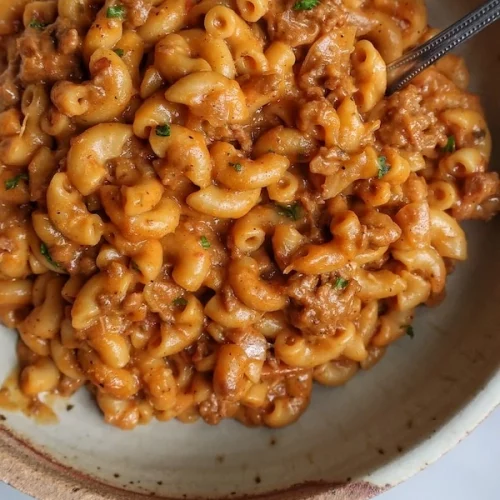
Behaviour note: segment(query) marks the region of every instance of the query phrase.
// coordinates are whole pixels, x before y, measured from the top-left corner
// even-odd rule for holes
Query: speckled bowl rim
[[[460,400],[459,407],[438,422],[439,427],[436,433],[432,435],[425,428],[411,446],[395,459],[380,460],[379,464],[364,477],[356,478],[352,483],[306,483],[292,485],[288,488],[257,495],[230,496],[227,500],[245,499],[264,500],[368,500],[404,481],[437,460],[450,450],[478,426],[500,403],[500,357],[497,368],[490,371],[483,385],[478,385]],[[9,430],[0,421],[0,480],[25,493],[41,500],[139,500],[153,497],[153,494],[142,494],[113,487],[56,461],[49,455],[39,450],[27,440],[18,436]],[[173,500],[166,497],[157,497],[156,500]],[[188,500],[196,500],[192,497]]]
[[[246,495],[217,498],[220,500],[369,500],[405,481],[436,461],[452,449],[465,438],[491,414],[495,409],[500,408],[500,366],[485,384],[469,399],[464,400],[463,406],[448,418],[443,419],[440,429],[430,438],[424,433],[414,447],[407,450],[400,457],[380,467],[381,475],[373,482],[366,480],[357,480],[347,483],[308,482],[258,495]],[[105,484],[94,478],[59,463],[35,448],[26,440],[16,436],[13,432],[0,425],[0,480],[22,492],[40,500],[123,500],[139,500],[149,498],[160,500],[179,500],[169,497],[131,492]],[[185,496],[186,500],[204,500],[206,499]],[[380,485],[381,477],[387,480]]]
[[[0,480],[22,492],[37,499],[64,500],[70,499],[75,500],[137,500],[151,498],[158,500],[179,500],[168,497],[126,491],[106,484],[51,459],[51,457],[30,446],[27,441],[15,436],[12,432],[4,428],[0,428]],[[285,489],[264,494],[223,497],[231,500],[368,500],[391,488],[391,486],[379,487],[364,480],[350,483],[308,482]],[[189,500],[205,500],[199,497],[185,497]]]

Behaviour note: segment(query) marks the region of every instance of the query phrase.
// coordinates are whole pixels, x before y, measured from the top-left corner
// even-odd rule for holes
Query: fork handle
[[[500,18],[500,0],[489,0],[489,1],[431,39],[424,44],[417,47],[387,66],[389,85],[387,91],[388,95],[400,90],[422,71],[433,64],[451,50],[469,39]]]

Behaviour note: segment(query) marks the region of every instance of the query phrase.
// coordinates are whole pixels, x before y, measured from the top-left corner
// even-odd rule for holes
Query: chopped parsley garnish
[[[41,30],[48,26],[48,23],[45,23],[36,19],[33,19],[28,26],[34,29]]]
[[[125,7],[120,5],[115,5],[117,6],[112,6],[107,9],[106,17],[109,18],[116,18],[123,19],[125,16]]]
[[[234,163],[230,162],[229,165],[234,168],[235,171],[237,172],[241,172],[243,167],[242,167],[241,163]]]
[[[451,153],[455,152],[456,148],[456,141],[454,136],[453,135],[448,137],[446,145],[442,148],[442,152],[445,153]]]
[[[378,165],[378,178],[381,179],[388,173],[390,169],[390,165],[388,164],[387,163],[387,158],[384,156],[380,156],[377,161]]]
[[[138,272],[140,272],[140,269],[136,262],[133,260],[132,259],[131,264],[132,269]]]
[[[284,205],[278,204],[276,205],[278,214],[289,218],[295,221],[299,220],[302,216],[302,206],[297,202],[290,205]]]
[[[300,11],[307,10],[311,10],[320,4],[320,0],[299,0],[293,5],[293,10]]]
[[[156,127],[156,135],[162,137],[170,137],[171,133],[170,125],[166,124],[165,125],[161,125]]]
[[[182,297],[178,297],[171,303],[175,306],[181,307],[185,307],[187,304],[188,303],[186,299]]]
[[[117,48],[113,50],[119,57],[123,57],[125,52],[124,51],[123,49]]]
[[[334,285],[334,287],[337,289],[343,289],[347,287],[349,283],[349,281],[341,277],[339,277],[335,280]]]
[[[406,335],[413,339],[415,335],[414,332],[413,326],[409,325],[407,325],[403,327],[405,330]]]
[[[28,174],[24,173],[22,173],[6,181],[5,182],[5,188],[6,190],[10,190],[16,188],[21,180],[25,180],[28,181],[29,179]]]
[[[59,268],[61,267],[58,263],[53,260],[46,244],[42,242],[40,248],[40,252],[53,267]]]
[[[211,245],[209,241],[206,237],[207,236],[202,236],[200,239],[200,244],[204,249],[208,249],[212,246]]]

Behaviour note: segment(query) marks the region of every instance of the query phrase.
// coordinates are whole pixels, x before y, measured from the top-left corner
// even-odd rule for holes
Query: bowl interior
[[[415,326],[415,339],[404,338],[391,347],[383,361],[372,370],[355,377],[346,387],[335,390],[315,387],[311,407],[298,423],[284,430],[249,429],[229,420],[213,428],[205,424],[157,423],[127,433],[105,425],[90,397],[83,390],[74,398],[72,411],[66,411],[66,402],[56,405],[61,423],[55,426],[39,426],[22,415],[1,412],[7,419],[1,424],[51,459],[106,483],[134,492],[179,498],[202,496],[211,497],[264,493],[307,482],[368,481],[377,486],[395,484],[437,458],[471,430],[498,402],[500,379],[498,375],[500,344],[498,325],[500,321],[500,233],[499,220],[487,224],[476,222],[467,224],[470,259],[449,278],[446,301],[436,309],[420,309]],[[466,55],[473,77],[473,88],[481,94],[494,138],[500,142],[500,101],[497,90],[500,79],[500,48],[498,28],[492,27],[468,44],[462,52]],[[443,26],[481,2],[461,0],[430,0],[432,25]],[[5,329],[0,334],[0,378],[5,377],[14,365],[15,335]],[[48,499],[36,484],[23,485],[31,493]]]

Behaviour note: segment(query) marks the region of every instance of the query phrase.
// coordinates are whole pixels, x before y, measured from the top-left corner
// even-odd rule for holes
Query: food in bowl
[[[412,330],[414,311],[420,304],[435,305],[444,298],[447,275],[467,256],[466,238],[458,222],[465,219],[488,219],[499,209],[499,175],[487,171],[492,142],[478,97],[467,92],[468,72],[461,59],[450,55],[416,78],[406,89],[386,98],[386,64],[431,35],[423,2],[303,0],[293,1],[92,1],[18,2],[4,13],[1,44],[4,54],[0,93],[1,228],[0,241],[0,316],[4,324],[18,330],[19,390],[34,403],[47,391],[68,396],[85,384],[93,393],[106,422],[127,430],[155,419],[192,422],[200,418],[213,425],[232,417],[247,425],[285,426],[296,421],[308,407],[314,381],[329,386],[343,385],[360,369],[369,369],[383,356],[388,345]]]

